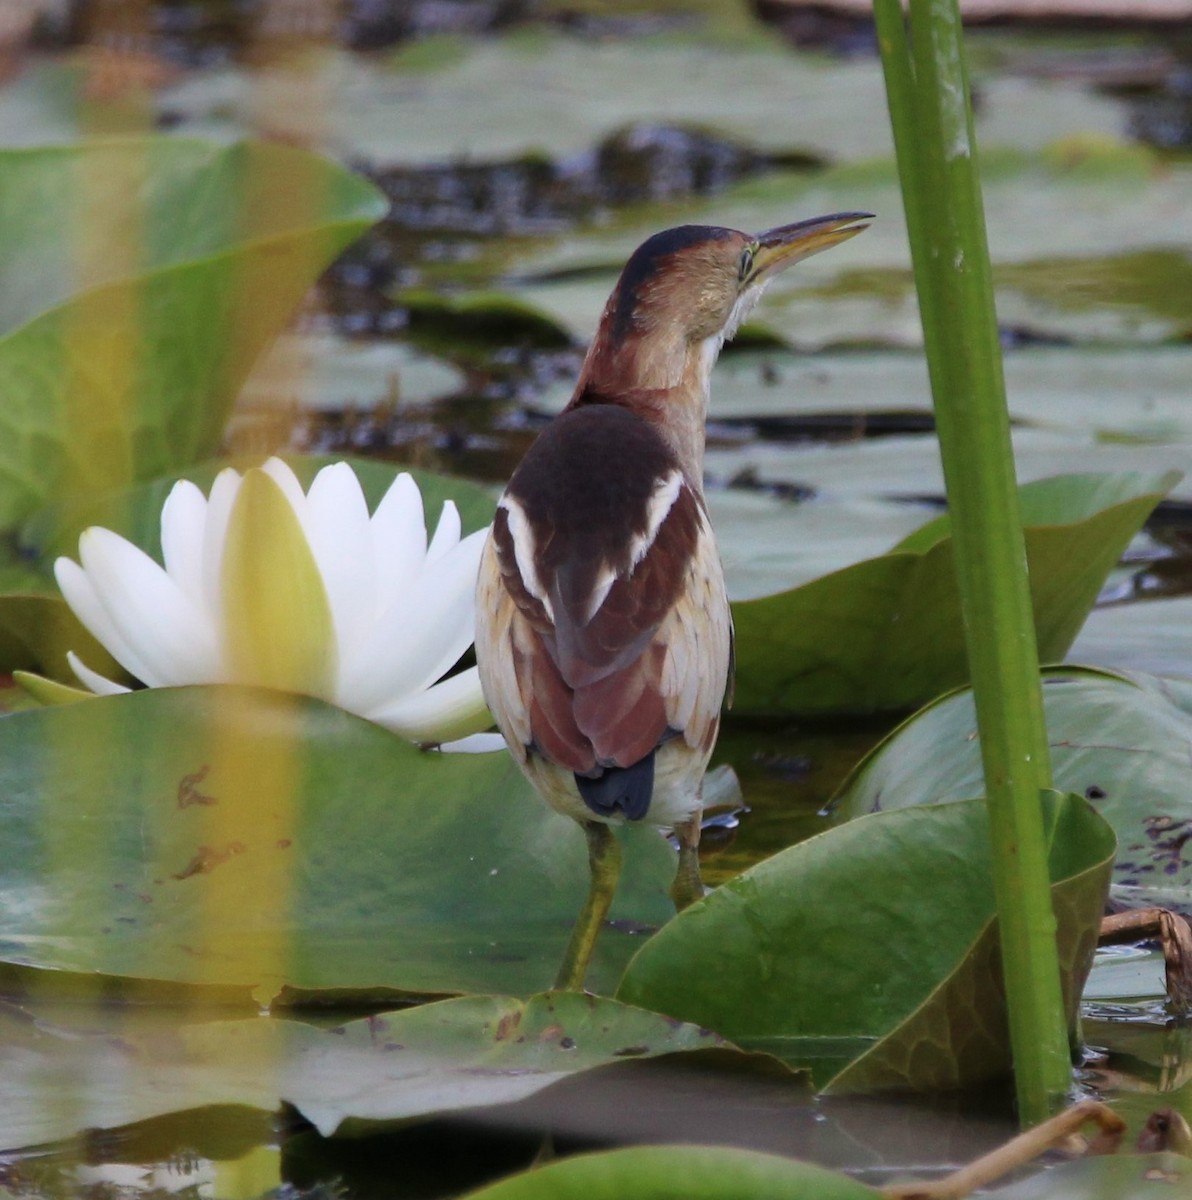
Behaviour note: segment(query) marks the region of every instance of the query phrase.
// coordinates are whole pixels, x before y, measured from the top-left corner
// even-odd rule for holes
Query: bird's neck
[[[676,455],[687,482],[698,494],[702,494],[703,467],[711,372],[721,347],[719,338],[693,344],[684,341],[665,344],[658,338],[637,339],[635,344],[622,344],[612,353],[605,339],[598,335],[587,355],[569,409],[592,403],[606,403],[626,407],[655,427]]]

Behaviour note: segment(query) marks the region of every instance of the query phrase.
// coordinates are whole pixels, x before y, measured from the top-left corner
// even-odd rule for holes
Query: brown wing
[[[691,745],[710,744],[724,691],[728,654],[729,620],[718,556],[699,501],[683,483],[639,560],[624,563],[619,573],[582,564],[573,571],[522,570],[509,508],[499,510],[491,542],[501,594],[484,602],[505,610],[493,631],[509,645],[511,670],[501,691],[516,690],[518,701],[503,707],[514,716],[501,726],[552,761],[582,774],[604,766],[629,766],[643,758],[671,734],[682,734]],[[566,584],[582,572],[591,588],[605,593],[593,612],[590,593]]]

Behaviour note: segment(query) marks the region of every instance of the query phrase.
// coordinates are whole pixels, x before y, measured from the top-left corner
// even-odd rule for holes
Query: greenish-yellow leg
[[[702,899],[705,894],[700,874],[698,853],[701,825],[701,813],[696,813],[692,818],[675,826],[675,833],[679,847],[678,865],[671,889],[671,896],[677,910],[681,911],[696,900]]]
[[[603,822],[590,821],[583,824],[588,843],[590,875],[590,888],[588,896],[574,926],[555,984],[557,990],[581,990],[598,936],[611,904],[620,874],[622,854],[620,844],[613,830]]]

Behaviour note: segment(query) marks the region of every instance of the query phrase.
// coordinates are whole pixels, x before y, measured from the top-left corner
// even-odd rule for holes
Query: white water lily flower
[[[102,527],[88,528],[79,539],[79,563],[63,556],[54,565],[62,594],[81,621],[125,669],[149,687],[225,682],[270,687],[320,697],[418,742],[440,742],[490,727],[476,668],[442,679],[474,639],[474,591],[485,531],[462,538],[457,506],[447,501],[429,545],[420,490],[409,474],[399,474],[371,517],[356,474],[343,462],[322,469],[306,494],[292,470],[278,458],[243,474],[227,468],[216,477],[208,499],[192,482],[175,484],[161,512],[163,567],[123,537]],[[77,677],[90,691],[103,695],[129,690],[90,669],[73,652],[67,657]]]

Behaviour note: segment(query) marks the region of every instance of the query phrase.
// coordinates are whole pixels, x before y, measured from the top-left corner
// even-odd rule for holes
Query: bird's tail
[[[651,803],[654,783],[655,752],[651,751],[646,757],[627,767],[613,766],[602,768],[597,776],[574,775],[581,798],[590,810],[599,817],[610,817],[620,812],[628,820],[635,821],[644,819]]]

